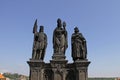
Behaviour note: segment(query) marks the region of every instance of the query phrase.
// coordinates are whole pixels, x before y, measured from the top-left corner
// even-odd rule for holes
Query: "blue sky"
[[[89,70],[88,71],[89,77],[116,77],[120,76],[120,62],[119,64],[120,58],[120,36],[119,38],[120,30],[120,0],[54,0],[50,1],[46,0],[0,0],[0,72],[12,72],[12,73],[16,72],[22,74],[28,75],[29,73],[29,67],[26,61],[28,61],[32,54],[33,36],[33,35],[32,31],[35,19],[38,19],[38,25],[44,25],[45,33],[47,34],[48,38],[48,44],[46,52],[45,61],[45,62],[49,62],[53,53],[53,47],[52,43],[53,31],[55,29],[56,25],[56,21],[59,17],[60,18],[67,23],[68,39],[69,46],[66,52],[67,60],[69,60],[69,62],[72,62],[71,53],[71,36],[73,32],[75,26],[77,26],[82,33],[86,39],[87,40],[88,54],[88,59],[92,62],[89,66]]]

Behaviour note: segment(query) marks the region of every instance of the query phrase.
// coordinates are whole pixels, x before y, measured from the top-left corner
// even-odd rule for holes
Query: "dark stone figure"
[[[86,41],[82,34],[83,33],[80,33],[78,28],[76,26],[74,29],[74,34],[73,32],[71,40],[72,50],[72,56],[74,61],[82,59],[86,59],[87,52]]]
[[[75,62],[69,63],[66,59],[65,52],[68,46],[68,41],[66,27],[66,23],[64,22],[62,23],[61,19],[58,19],[57,22],[57,26],[54,31],[53,34],[53,44],[54,52],[52,58],[49,63],[47,63],[43,61],[47,45],[47,36],[44,32],[44,27],[42,26],[40,26],[40,29],[38,33],[37,30],[37,19],[35,22],[33,29],[34,37],[33,48],[32,59],[31,59],[28,61],[27,62],[29,66],[30,69],[29,80],[88,80],[88,67],[90,63],[91,62],[86,59],[87,51],[87,47],[85,38],[82,35],[79,31],[77,27],[75,29],[74,27],[74,32],[71,37],[72,47],[72,57],[74,61]]]
[[[63,26],[62,28],[62,24],[61,19],[58,19],[57,22],[57,26],[53,33],[53,43],[54,53],[57,54],[65,54],[65,52],[68,46],[67,41],[67,32],[65,26],[66,28],[66,24],[64,21]]]
[[[37,30],[37,21],[36,21],[33,29],[34,37],[33,50],[32,59],[39,60],[43,60],[44,58],[45,53],[47,45],[47,36],[44,32],[44,27],[42,26],[40,26],[40,29],[38,33]]]

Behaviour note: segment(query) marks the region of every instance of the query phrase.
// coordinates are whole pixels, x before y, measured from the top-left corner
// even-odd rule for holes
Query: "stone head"
[[[78,27],[75,27],[74,30],[75,33],[78,33],[79,31]]]
[[[40,28],[39,32],[43,32],[44,30],[44,26],[41,25]]]
[[[57,26],[60,27],[62,26],[62,23],[60,22],[62,22],[60,18],[58,18],[57,22]]]

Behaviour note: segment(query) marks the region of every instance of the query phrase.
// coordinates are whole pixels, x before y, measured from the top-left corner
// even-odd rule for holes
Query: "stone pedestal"
[[[68,61],[64,59],[59,59],[61,60],[52,59],[54,60],[50,60],[50,63],[44,63],[43,61],[37,60],[31,60],[26,62],[29,64],[30,70],[29,80],[87,80],[88,78],[88,74],[87,70],[88,72],[88,67],[90,63],[90,61],[86,60],[78,60],[72,63],[67,63]]]
[[[68,61],[66,60],[52,60],[50,61],[52,72],[53,70],[52,80],[66,80],[67,70],[66,68],[67,64]]]
[[[43,61],[37,60],[31,60],[26,62],[29,64],[30,70],[29,80],[44,80],[44,76],[43,78],[44,74],[44,67],[45,63]]]
[[[90,63],[90,61],[84,60],[78,60],[80,61],[76,61],[72,64],[74,64],[75,75],[76,79],[74,80],[87,80],[88,78],[88,66]]]

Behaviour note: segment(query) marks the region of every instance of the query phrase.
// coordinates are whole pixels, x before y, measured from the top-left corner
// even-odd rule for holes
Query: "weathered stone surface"
[[[36,20],[33,28],[34,38],[33,45],[32,58],[32,59],[37,60],[43,60],[44,58],[47,45],[47,36],[44,32],[44,26],[40,26],[39,32],[37,32],[37,20]]]
[[[66,50],[68,46],[67,35],[66,24],[67,23],[63,22],[63,26],[62,28],[62,23],[61,19],[58,18],[57,22],[57,26],[53,32],[53,44],[54,54],[64,55]]]
[[[73,61],[79,60],[83,60],[87,58],[87,52],[86,41],[82,34],[83,33],[80,33],[78,28],[76,26],[74,29],[74,33],[72,34],[71,41],[72,51],[72,55]]]
[[[44,80],[43,75],[44,77],[43,73],[44,75],[44,67],[45,63],[42,61],[35,60],[33,61],[34,60],[26,62],[28,63],[30,67],[30,71],[29,80]]]
[[[61,28],[62,26],[61,19],[58,19],[57,23],[58,23],[57,27],[54,31],[53,38],[53,47],[54,51],[53,53],[52,60],[50,60],[50,63],[46,63],[42,60],[44,59],[37,59],[33,57],[28,61],[26,62],[29,64],[30,70],[29,80],[87,80],[88,76],[88,67],[90,63],[90,60],[89,62],[86,56],[87,56],[87,50],[86,41],[85,39],[79,31],[78,28],[75,28],[75,33],[73,33],[71,40],[72,38],[72,53],[73,63],[68,63],[68,60],[64,59],[66,58],[65,53],[66,50],[68,46],[67,41],[68,43],[67,38],[67,32],[65,28],[67,23],[63,22],[63,28]],[[36,25],[37,24],[36,22],[33,30],[34,34],[35,33],[37,28]],[[76,41],[80,41],[80,42],[78,45]],[[81,47],[76,47],[79,46]],[[76,32],[77,30],[77,34]]]

